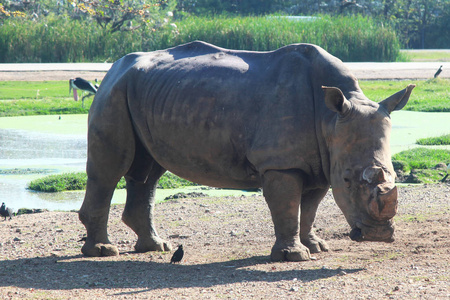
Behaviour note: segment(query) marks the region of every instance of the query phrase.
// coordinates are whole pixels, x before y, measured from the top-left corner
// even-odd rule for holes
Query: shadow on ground
[[[244,282],[274,282],[282,280],[291,280],[295,278],[303,283],[336,276],[343,272],[350,274],[359,272],[364,269],[305,269],[277,271],[275,265],[270,272],[250,269],[246,267],[255,266],[268,263],[268,256],[257,256],[244,259],[222,262],[190,265],[178,264],[172,264],[150,261],[132,261],[133,257],[131,253],[127,261],[112,261],[99,258],[86,258],[80,255],[75,256],[49,257],[0,261],[0,286],[12,286],[30,289],[64,290],[77,289],[112,288],[119,289],[134,288],[133,293],[137,293],[167,288],[207,287]],[[16,270],[10,273],[12,269]]]

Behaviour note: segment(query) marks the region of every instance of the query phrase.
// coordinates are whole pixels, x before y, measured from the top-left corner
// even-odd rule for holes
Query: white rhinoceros
[[[397,191],[394,184],[395,174],[391,161],[389,141],[391,127],[390,112],[405,107],[414,84],[379,103],[368,100],[359,87],[357,80],[341,61],[317,46],[309,44],[294,44],[269,52],[238,51],[225,49],[197,41],[161,51],[129,54],[114,63],[98,90],[89,113],[87,174],[88,178],[86,194],[79,216],[87,231],[87,239],[81,251],[87,256],[118,255],[117,248],[109,243],[107,225],[111,197],[117,182],[124,175],[127,182],[127,198],[122,220],[138,234],[135,251],[170,250],[170,245],[159,237],[153,223],[154,194],[158,179],[167,170],[191,181],[210,186],[242,189],[262,187],[274,224],[276,240],[271,253],[272,260],[308,260],[311,253],[328,250],[326,242],[317,237],[312,228],[319,203],[331,186],[336,202],[343,212],[351,228],[352,240],[392,241],[394,232],[393,220],[397,207]]]

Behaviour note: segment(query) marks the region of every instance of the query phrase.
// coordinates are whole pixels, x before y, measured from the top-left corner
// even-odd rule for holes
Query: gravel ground
[[[450,299],[450,264],[450,183],[399,187],[399,211],[396,217],[396,241],[390,244],[370,242],[361,243],[351,242],[348,236],[349,227],[330,194],[322,202],[315,224],[318,234],[329,242],[331,252],[314,254],[314,260],[303,262],[270,262],[270,250],[274,241],[273,228],[268,209],[262,196],[249,197],[199,198],[167,201],[156,206],[157,224],[161,236],[171,241],[172,245],[183,244],[186,253],[180,265],[169,264],[172,253],[133,253],[136,235],[120,221],[123,205],[113,206],[110,213],[109,230],[111,242],[119,246],[120,255],[116,257],[88,258],[80,255],[81,239],[85,232],[75,212],[47,212],[14,217],[11,221],[0,221],[0,229],[3,235],[0,246],[0,298],[5,299],[117,299],[309,299]]]

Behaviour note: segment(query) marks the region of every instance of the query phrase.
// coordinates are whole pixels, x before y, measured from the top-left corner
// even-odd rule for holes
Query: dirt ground
[[[353,242],[348,238],[349,227],[331,195],[327,195],[320,206],[315,225],[318,234],[328,241],[331,251],[312,255],[314,260],[303,262],[270,262],[270,251],[274,241],[273,227],[267,206],[262,196],[245,197],[199,198],[167,201],[156,206],[157,224],[160,236],[170,241],[173,246],[183,243],[185,254],[181,264],[169,264],[172,253],[133,253],[136,235],[120,221],[123,205],[111,207],[109,230],[111,242],[119,247],[120,255],[115,257],[97,258],[83,257],[80,252],[83,242],[79,241],[85,231],[75,212],[48,212],[18,216],[9,221],[0,221],[1,242],[0,247],[0,298],[7,299],[192,299],[450,299],[450,183],[431,185],[399,187],[399,211],[396,217],[396,239],[394,243]]]

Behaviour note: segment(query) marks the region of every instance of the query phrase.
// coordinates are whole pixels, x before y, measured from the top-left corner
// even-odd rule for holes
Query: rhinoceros
[[[134,249],[138,252],[171,250],[170,244],[158,236],[154,223],[154,196],[158,180],[166,170],[194,182],[221,188],[247,189],[261,187],[272,216],[276,240],[271,252],[271,260],[301,261],[310,259],[310,254],[328,250],[327,243],[313,232],[313,225],[318,205],[331,186],[335,200],[351,227],[350,238],[357,241],[393,241],[394,231],[393,219],[397,209],[397,192],[389,145],[391,125],[390,113],[405,106],[415,85],[410,85],[379,103],[369,100],[362,92],[355,77],[340,60],[313,44],[292,44],[274,51],[260,52],[224,49],[201,41],[196,41],[168,49],[146,53],[130,53],[114,63],[101,84],[90,109],[88,123],[87,190],[78,216],[87,229],[87,239],[81,250],[85,256],[119,255],[117,249],[108,239],[107,226],[111,198],[116,185],[122,176],[126,178],[127,197],[122,219],[138,236]]]

